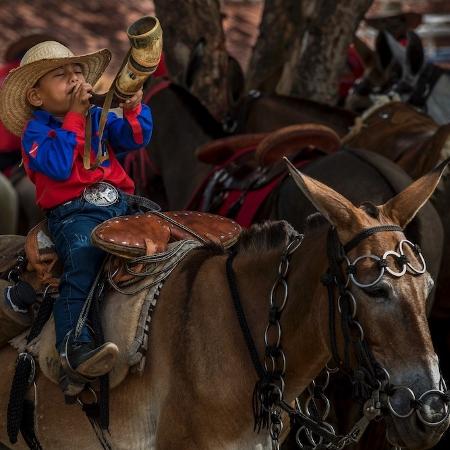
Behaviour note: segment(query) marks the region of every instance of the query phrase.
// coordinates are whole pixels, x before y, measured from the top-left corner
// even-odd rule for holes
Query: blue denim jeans
[[[78,198],[55,208],[48,213],[48,227],[54,241],[57,253],[64,266],[59,288],[59,296],[55,301],[53,310],[56,330],[56,347],[59,348],[65,336],[70,330],[74,330],[81,312],[82,308],[106,254],[98,248],[91,245],[90,235],[94,227],[108,219],[121,215],[127,214],[127,201],[121,194],[117,203],[109,206],[96,206],[86,202],[83,198]],[[76,342],[90,342],[92,338],[87,327],[85,326]]]

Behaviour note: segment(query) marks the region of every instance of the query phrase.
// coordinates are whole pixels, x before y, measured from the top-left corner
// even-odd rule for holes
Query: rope
[[[235,274],[232,265],[237,252],[233,251],[230,252],[226,262],[226,272],[231,295],[238,318],[240,326],[242,331],[254,366],[259,378],[264,379],[267,374],[260,361],[257,351],[256,346],[250,331],[241,302],[237,286]]]
[[[24,352],[19,355],[10,391],[10,395],[7,412],[7,431],[9,439],[12,444],[16,443],[19,431],[20,431],[31,450],[41,450],[41,446],[35,434],[34,427],[34,402],[25,398],[30,385],[34,382],[35,376],[35,362],[33,356],[28,352]],[[45,294],[36,318],[33,323],[26,341],[28,344],[39,335],[52,312],[54,299],[49,294]]]

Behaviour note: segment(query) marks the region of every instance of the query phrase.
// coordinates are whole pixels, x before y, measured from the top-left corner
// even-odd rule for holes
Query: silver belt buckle
[[[99,182],[85,188],[83,194],[83,198],[89,203],[98,206],[109,206],[117,202],[119,195],[118,191],[115,187],[108,183],[104,182]]]

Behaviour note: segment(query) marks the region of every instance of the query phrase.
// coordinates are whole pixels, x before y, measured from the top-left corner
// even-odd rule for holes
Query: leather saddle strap
[[[84,168],[87,170],[93,170],[102,164],[105,160],[109,159],[108,153],[102,154],[102,137],[107,120],[107,116],[111,107],[112,101],[114,96],[116,80],[127,62],[131,52],[131,48],[127,53],[106,95],[99,122],[98,136],[99,140],[96,159],[93,165],[91,166],[90,158],[92,131],[92,122],[90,110],[88,112],[85,130],[85,139],[83,161]]]
[[[141,196],[123,193],[127,199],[128,207],[134,209],[150,211],[154,212],[155,211],[161,211],[161,206],[155,202],[147,198]]]

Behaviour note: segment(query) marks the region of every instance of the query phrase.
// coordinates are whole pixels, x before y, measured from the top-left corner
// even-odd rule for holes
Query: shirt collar
[[[36,109],[33,113],[34,117],[39,121],[44,124],[56,124],[61,125],[61,122],[56,119],[55,118],[52,114],[44,110],[40,109]]]

